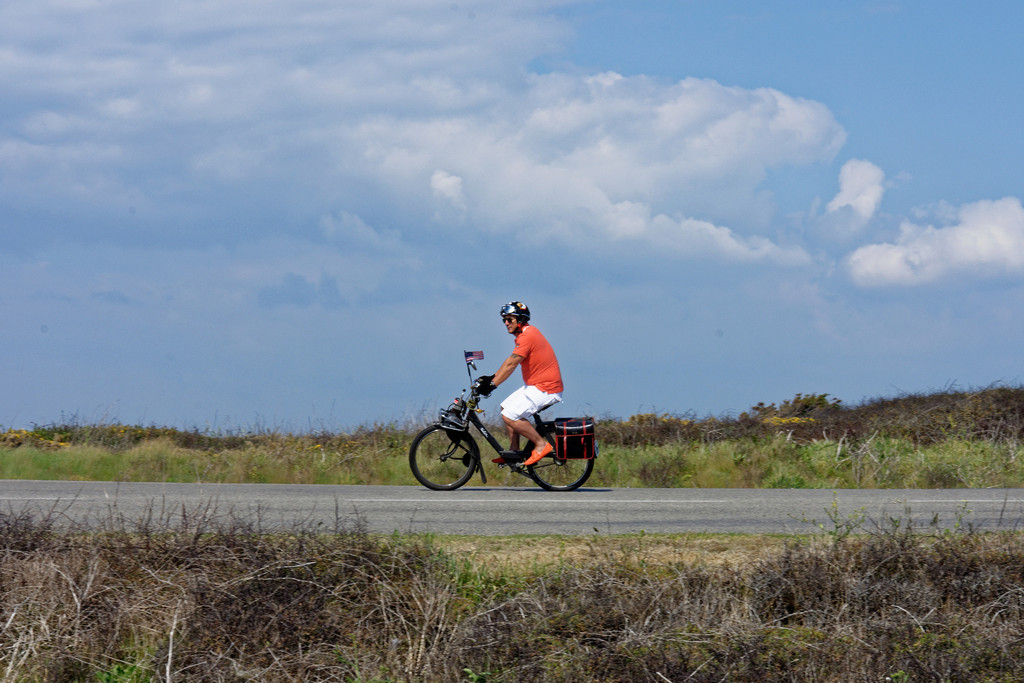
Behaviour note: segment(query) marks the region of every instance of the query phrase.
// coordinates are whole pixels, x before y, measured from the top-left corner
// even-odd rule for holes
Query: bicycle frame
[[[488,482],[480,449],[470,431],[473,426],[501,459],[497,461],[499,468],[504,468],[523,476],[549,491],[569,491],[578,489],[587,479],[593,470],[594,458],[558,458],[554,455],[530,465],[523,464],[529,459],[529,452],[538,444],[526,443],[526,450],[505,450],[480,416],[484,411],[478,407],[481,398],[487,397],[480,394],[481,380],[473,381],[471,369],[477,369],[472,362],[466,361],[471,386],[439,412],[437,420],[425,428],[414,438],[409,451],[410,466],[417,480],[426,487],[436,490],[453,490],[462,486],[478,471],[484,484]],[[534,424],[540,438],[557,448],[555,441],[556,421],[543,421],[538,411],[532,415]]]
[[[444,418],[451,413],[451,406],[448,410],[444,410],[437,424],[447,429],[469,432],[469,425],[474,426],[498,455],[502,455],[506,452],[498,441],[490,432],[479,416],[476,410],[476,395],[474,391],[468,401],[464,402],[465,408],[465,413],[462,417],[468,424],[464,426],[460,426]],[[550,442],[549,431],[537,413],[533,415],[536,428],[541,437]],[[480,474],[483,484],[487,483],[486,475],[483,468],[482,457],[477,457],[476,462],[476,469]],[[463,402],[458,399],[452,407]]]

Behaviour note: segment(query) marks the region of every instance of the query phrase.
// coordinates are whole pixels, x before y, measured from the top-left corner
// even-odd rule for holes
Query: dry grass
[[[256,520],[235,518],[208,510],[182,511],[181,517],[130,521],[112,516],[99,530],[57,528],[58,516],[15,511],[0,515],[0,680],[63,683],[94,681],[513,681],[1012,681],[1024,675],[1024,534],[941,533],[890,522],[885,529],[838,521],[834,533],[805,538],[684,535],[659,537],[478,539],[410,536],[375,537],[341,524],[332,532],[263,533]]]
[[[645,564],[650,567],[665,567],[682,564],[699,567],[741,567],[779,551],[790,541],[787,537],[719,534],[661,534],[655,535],[641,535],[578,537],[514,536],[504,537],[435,537],[430,542],[457,560],[493,569],[515,573],[542,573],[564,565],[578,565],[592,562],[599,558],[614,562]]]

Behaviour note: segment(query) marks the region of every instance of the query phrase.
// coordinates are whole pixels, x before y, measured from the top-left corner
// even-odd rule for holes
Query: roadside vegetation
[[[1024,673],[1024,534],[976,532],[966,523],[951,531],[891,518],[880,526],[861,519],[833,519],[825,534],[788,538],[698,535],[499,539],[475,544],[473,539],[430,536],[373,536],[341,524],[330,532],[303,530],[265,532],[254,520],[218,515],[212,510],[182,512],[178,519],[150,517],[134,524],[114,515],[100,528],[66,529],[57,515],[22,510],[0,513],[0,681],[139,683],[144,681],[377,682],[727,681],[766,683],[777,681],[1018,681]],[[547,549],[532,561],[487,544]]]
[[[0,681],[50,683],[220,682],[224,681],[385,683],[583,681],[802,682],[1019,681],[1024,676],[1024,533],[975,529],[965,506],[954,520],[842,516],[834,506],[803,535],[786,537],[700,534],[488,538],[366,533],[358,518],[339,518],[331,528],[262,529],[259,516],[217,511],[212,503],[199,509],[150,513],[131,521],[112,508],[106,517],[79,528],[54,509],[29,504],[0,510]],[[780,404],[761,404],[734,418],[651,414],[599,421],[601,456],[594,483],[617,486],[1021,486],[1024,391],[1013,387],[883,399],[850,408],[826,395],[799,395]],[[218,433],[126,425],[85,425],[69,422],[26,430],[0,429],[0,478],[411,484],[405,453],[419,425],[373,425],[347,433]]]
[[[600,460],[588,485],[622,487],[901,488],[1024,487],[1024,388],[994,387],[976,391],[946,391],[873,400],[851,407],[826,394],[799,394],[780,403],[760,403],[737,416],[705,417],[666,413],[639,414],[626,418],[598,417]],[[413,436],[425,423],[367,425],[350,432],[312,431],[301,435],[266,429],[225,433],[151,426],[110,424],[86,425],[73,419],[30,429],[0,429],[0,478],[245,483],[375,484],[414,484],[405,458]],[[520,486],[524,480],[513,477],[507,481]]]

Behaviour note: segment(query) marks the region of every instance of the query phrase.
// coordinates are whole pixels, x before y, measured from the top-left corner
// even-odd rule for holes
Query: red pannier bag
[[[556,418],[555,423],[554,435],[555,441],[556,457],[564,459],[592,459],[597,453],[595,438],[595,422],[593,418],[587,417],[579,418]]]

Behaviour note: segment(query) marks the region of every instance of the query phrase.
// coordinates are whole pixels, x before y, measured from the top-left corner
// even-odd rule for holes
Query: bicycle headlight
[[[453,407],[441,410],[439,414],[439,422],[445,429],[464,430],[468,428],[466,422],[462,417],[461,412]]]

